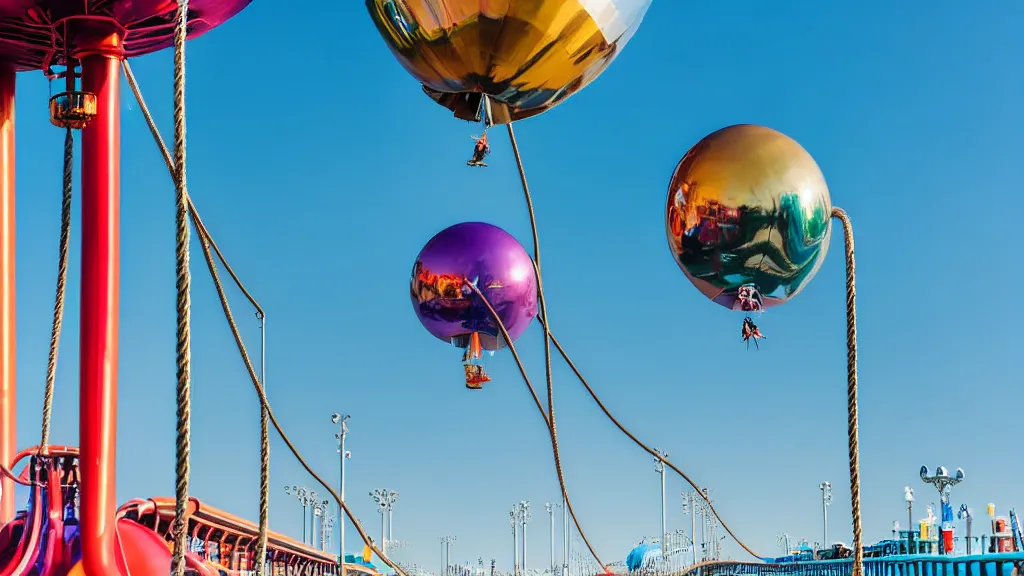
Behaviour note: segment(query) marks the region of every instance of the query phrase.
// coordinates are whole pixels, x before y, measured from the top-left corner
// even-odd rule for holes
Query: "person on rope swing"
[[[742,334],[743,340],[747,345],[748,350],[749,348],[749,344],[752,339],[756,348],[759,350],[758,340],[766,338],[749,316],[743,320]]]
[[[476,141],[474,146],[473,155],[471,159],[466,164],[470,166],[487,167],[487,164],[482,161],[491,151],[487,140],[486,130]]]
[[[479,333],[473,332],[470,338],[470,342],[466,349],[462,359],[464,367],[466,388],[473,390],[481,390],[484,384],[491,380],[480,361],[482,358],[482,348],[479,337]]]

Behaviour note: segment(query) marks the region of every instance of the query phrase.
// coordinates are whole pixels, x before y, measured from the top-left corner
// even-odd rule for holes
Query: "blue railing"
[[[864,576],[1024,576],[1024,552],[964,556],[912,555],[864,559]],[[814,561],[772,564],[727,561],[703,563],[684,571],[679,575],[702,576],[852,576],[852,559]]]

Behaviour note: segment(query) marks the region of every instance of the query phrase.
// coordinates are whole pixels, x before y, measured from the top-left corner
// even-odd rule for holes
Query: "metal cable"
[[[57,279],[44,396],[42,415],[41,437],[39,453],[44,454],[48,451],[59,346],[64,315],[69,253],[73,185],[74,141],[73,130],[69,127],[66,131],[64,145],[61,220]],[[73,66],[69,64],[69,74],[73,74]]]
[[[550,332],[546,321],[542,322],[543,332],[547,402],[547,425],[551,442],[556,471],[563,498],[581,538],[602,569],[606,571],[606,566],[601,560],[586,535],[570,502],[564,478],[557,435],[557,426],[554,406]],[[520,178],[529,214],[534,247],[533,258],[534,268],[537,284],[539,316],[548,319],[540,265],[541,260],[538,229],[530,190],[519,150],[512,123],[507,123],[507,129]],[[506,334],[505,338],[511,348],[512,344]]]
[[[845,211],[833,206],[832,217],[840,221],[843,229],[845,246],[846,284],[847,354],[848,400],[848,438],[854,557],[851,576],[863,576],[863,553],[859,461],[859,431],[858,398],[856,304],[856,273],[852,224]]]
[[[185,558],[188,546],[191,414],[191,351],[190,328],[191,282],[189,255],[190,247],[190,229],[188,219],[188,202],[186,167],[185,84],[185,45],[187,37],[188,0],[178,0],[178,12],[174,33],[174,79],[173,83],[174,105],[174,164],[176,255],[176,356],[177,378],[175,515],[173,529],[172,573],[176,576],[184,576],[186,567]]]

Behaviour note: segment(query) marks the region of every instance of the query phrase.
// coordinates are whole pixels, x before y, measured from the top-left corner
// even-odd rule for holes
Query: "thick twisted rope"
[[[848,414],[848,438],[854,557],[851,576],[863,576],[863,552],[860,483],[859,456],[858,376],[857,371],[856,282],[856,273],[852,224],[845,211],[833,206],[832,217],[840,221],[842,225],[845,244],[847,340]]]
[[[465,284],[471,289],[484,304],[495,321],[501,336],[505,341],[510,352],[537,408],[550,433],[551,427],[551,421],[545,411],[537,393],[506,327],[497,312],[483,293],[477,286],[464,279]],[[564,502],[566,509],[575,522],[579,531],[579,523],[576,519],[572,502],[567,493],[563,491]],[[602,570],[606,570],[606,566],[602,563],[591,546],[590,551],[595,559],[601,566]],[[590,545],[581,529],[580,536],[589,548]]]
[[[592,398],[609,420],[625,435],[638,446],[672,470],[691,486],[695,491],[706,503],[712,515],[716,518],[723,528],[736,542],[742,549],[759,560],[762,556],[756,553],[740,539],[736,535],[716,511],[711,501],[700,486],[693,481],[691,477],[655,450],[639,439],[613,415],[565,351],[552,333],[551,339],[554,346]],[[537,318],[543,324],[543,319]]]
[[[217,257],[235,284],[255,309],[260,318],[265,318],[266,314],[262,307],[242,282],[240,278],[228,262],[223,253],[206,228],[190,195],[187,202],[190,215],[197,228],[197,232],[206,238]],[[170,152],[162,137],[139,87],[136,79],[128,61],[123,59],[122,68],[131,89],[164,160],[169,172],[173,179],[174,171],[174,162]]]
[[[507,123],[507,129],[525,197],[530,220],[533,243],[533,260],[537,285],[539,316],[544,319],[543,332],[547,402],[547,422],[557,476],[564,501],[582,540],[603,570],[607,569],[587,537],[570,503],[563,472],[557,435],[557,428],[554,404],[550,333],[541,272],[541,258],[538,229],[532,198],[512,123]],[[505,337],[511,349],[511,343],[506,333]]]
[[[234,338],[261,402],[261,421],[263,414],[281,436],[288,448],[307,472],[331,494],[356,528],[363,541],[390,567],[394,569],[402,576],[408,575],[387,557],[374,545],[360,522],[341,500],[340,496],[308,465],[275,418],[266,397],[262,379],[256,375],[229,305],[213,256],[214,253],[239,289],[256,310],[260,318],[265,321],[265,312],[241,281],[212,237],[202,220],[192,200],[188,197],[188,209],[201,241],[204,256]],[[128,62],[123,60],[122,66],[129,84],[170,173],[174,174],[174,164],[170,153],[150,112]],[[269,499],[269,438],[266,451],[261,450],[261,478],[261,504]],[[261,510],[260,521],[260,536],[266,538],[268,515]],[[264,483],[262,478],[267,476],[268,482]]]
[[[59,245],[58,270],[47,368],[42,415],[40,455],[47,452],[49,442],[59,346],[64,315],[69,253],[73,184],[74,138],[72,129],[67,127],[64,144],[61,221]],[[74,75],[74,66],[69,63],[67,73]]]
[[[266,558],[269,524],[270,467],[269,420],[267,410],[261,406],[260,413],[260,474],[258,554],[262,550],[261,558]],[[261,332],[264,336],[261,354],[260,387],[265,390],[265,328],[266,318],[261,309],[258,313],[261,324]],[[264,561],[260,565],[259,575],[263,575]]]
[[[174,79],[173,84],[174,106],[174,164],[176,255],[176,313],[177,317],[176,340],[177,390],[175,517],[173,527],[174,546],[172,560],[172,573],[176,576],[185,576],[185,557],[188,547],[190,458],[191,390],[191,352],[190,329],[191,282],[189,256],[190,246],[190,229],[188,221],[188,201],[186,167],[185,84],[185,47],[187,35],[188,0],[178,0],[178,14],[174,34]]]
[[[200,238],[205,259],[230,329],[248,373],[258,396],[262,407],[266,412],[270,422],[299,463],[333,498],[352,523],[363,542],[387,565],[397,572],[399,576],[409,576],[403,569],[389,558],[373,543],[360,522],[354,515],[340,496],[327,482],[312,469],[284,431],[274,415],[249,355],[232,312],[206,237],[202,234]]]

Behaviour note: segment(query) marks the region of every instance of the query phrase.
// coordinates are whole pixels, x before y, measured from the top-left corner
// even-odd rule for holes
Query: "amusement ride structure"
[[[0,576],[106,576],[111,574],[216,576],[218,571],[341,573],[359,568],[268,530],[269,428],[272,424],[299,461],[346,513],[366,545],[401,576],[406,573],[373,543],[338,493],[306,464],[276,420],[263,391],[262,371],[253,365],[233,317],[216,265],[218,259],[263,319],[263,312],[218,250],[189,196],[186,175],[184,82],[186,40],[205,33],[245,9],[247,0],[2,0],[0,6],[0,472],[4,476],[0,498]],[[691,485],[729,534],[749,553],[760,559],[720,518],[703,490],[663,454],[638,439],[610,412],[552,333],[543,288],[539,240],[530,189],[512,124],[551,109],[598,78],[637,30],[652,0],[365,0],[369,15],[387,46],[428,96],[462,120],[479,123],[483,130],[470,165],[483,167],[487,129],[505,124],[530,216],[533,254],[499,226],[473,222],[451,225],[427,242],[414,263],[409,292],[416,315],[432,335],[462,349],[467,388],[484,389],[483,351],[510,350],[547,428],[564,505],[594,559],[605,569],[574,511],[561,469],[552,379],[552,346],[559,352],[605,415],[636,444]],[[857,398],[856,291],[852,228],[845,212],[832,206],[825,180],[812,157],[797,142],[770,128],[739,124],[708,135],[684,154],[669,182],[665,219],[669,248],[686,277],[713,302],[744,313],[743,340],[764,338],[753,319],[794,297],[809,283],[825,258],[834,218],[841,223],[845,242],[850,485],[853,516],[853,576],[862,574]],[[119,508],[115,500],[119,277],[119,102],[123,71],[166,161],[176,188],[177,384],[176,497],[132,501]],[[65,81],[66,90],[50,100],[51,122],[65,131],[64,197],[57,294],[40,445],[18,452],[15,435],[14,93],[16,72],[40,72]],[[223,309],[261,404],[261,500],[258,526],[210,507],[189,496],[191,370],[190,339],[191,274],[188,256],[194,227]],[[82,136],[81,193],[80,447],[49,446],[48,433],[68,260],[73,137],[77,129]],[[174,139],[169,152],[151,117],[126,59],[170,47],[174,53]],[[521,363],[514,344],[536,317],[544,333],[546,407]],[[28,510],[15,512],[14,483],[30,488]]]

